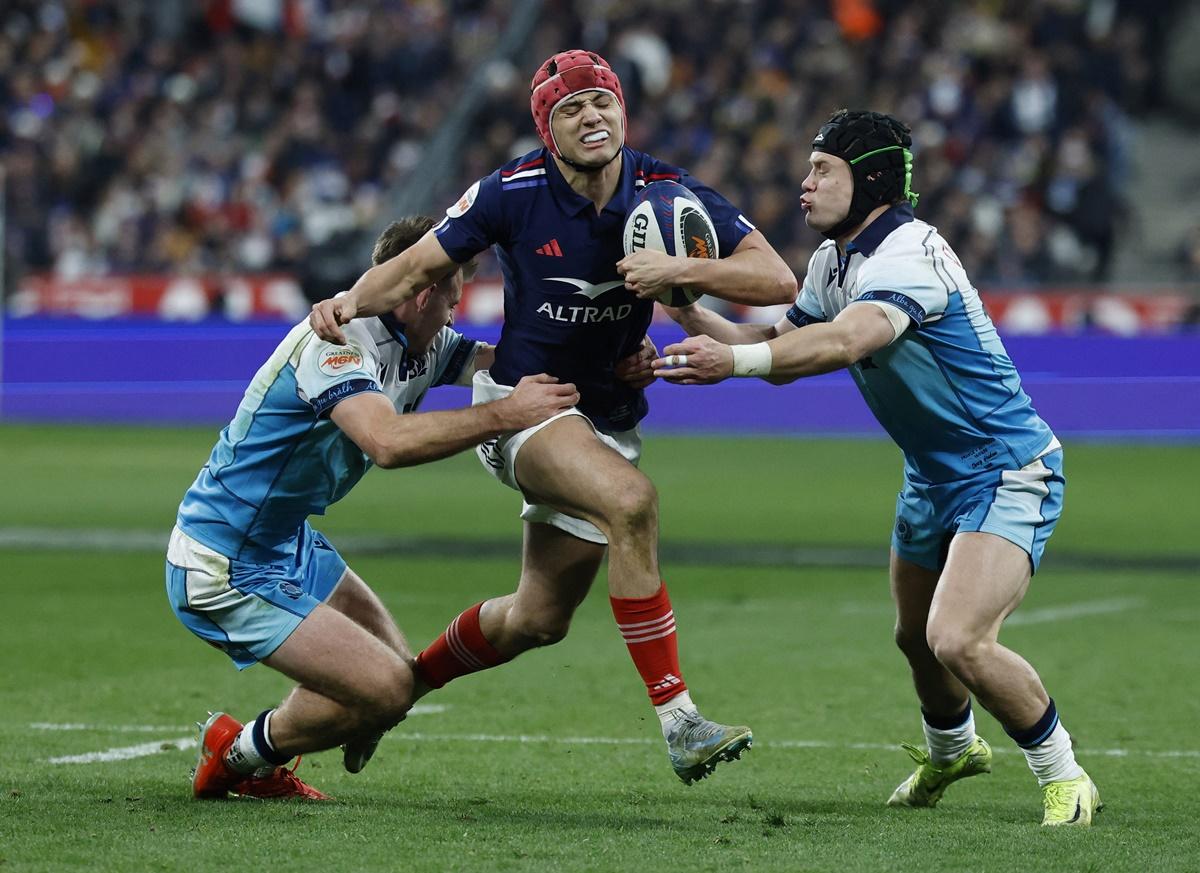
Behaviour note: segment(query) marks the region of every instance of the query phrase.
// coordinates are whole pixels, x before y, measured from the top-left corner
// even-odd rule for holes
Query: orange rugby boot
[[[300,764],[298,758],[291,771],[280,765],[262,776],[254,775],[247,777],[230,789],[236,795],[266,799],[289,799],[294,798],[318,801],[333,800],[329,796],[308,785],[294,775],[295,768]]]
[[[232,787],[246,778],[230,768],[225,760],[226,754],[243,727],[237,720],[222,712],[211,713],[207,721],[197,725],[200,731],[199,751],[196,766],[192,773],[193,791],[195,798],[225,798]]]

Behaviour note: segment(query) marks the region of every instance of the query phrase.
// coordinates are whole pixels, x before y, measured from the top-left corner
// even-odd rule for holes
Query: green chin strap
[[[902,151],[904,160],[905,178],[902,196],[915,208],[921,195],[911,190],[911,184],[913,161],[913,156],[910,150],[900,145],[893,145],[870,151],[847,162],[852,166],[873,155],[898,149]]]

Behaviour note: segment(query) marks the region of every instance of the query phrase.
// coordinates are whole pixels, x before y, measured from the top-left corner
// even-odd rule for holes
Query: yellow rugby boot
[[[1075,779],[1047,783],[1043,788],[1044,817],[1042,822],[1043,826],[1090,826],[1095,812],[1104,808],[1097,788],[1085,771]]]
[[[992,749],[981,737],[976,736],[966,751],[952,762],[940,766],[933,764],[927,752],[907,743],[901,744],[918,766],[912,775],[897,787],[887,802],[887,806],[922,807],[935,807],[947,787],[955,781],[979,774],[991,772]]]

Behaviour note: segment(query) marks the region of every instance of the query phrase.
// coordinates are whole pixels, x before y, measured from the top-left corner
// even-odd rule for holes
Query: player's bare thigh
[[[516,479],[527,496],[528,502],[548,504],[565,513],[585,519],[603,529],[616,503],[635,500],[652,503],[655,499],[653,486],[645,475],[618,452],[601,442],[589,422],[581,416],[569,415],[552,422],[525,442],[516,458]]]
[[[968,640],[997,640],[1002,622],[1021,602],[1028,588],[1031,577],[1030,557],[1022,548],[998,535],[980,532],[962,532],[954,537],[930,607],[929,625],[963,636]]]
[[[413,657],[410,647],[391,614],[374,591],[355,573],[349,567],[327,601],[328,605],[349,617],[382,641],[406,660],[411,661]]]
[[[316,607],[263,663],[296,681],[311,691],[352,709],[402,706],[405,710],[412,694],[413,676],[408,663],[383,641],[348,616],[324,602]]]

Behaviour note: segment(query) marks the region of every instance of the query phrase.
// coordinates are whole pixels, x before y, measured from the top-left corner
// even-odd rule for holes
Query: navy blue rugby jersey
[[[623,257],[622,232],[626,216],[643,185],[662,179],[676,180],[696,193],[714,220],[721,254],[729,255],[754,226],[720,194],[687,175],[686,171],[624,146],[620,186],[610,202],[598,214],[592,202],[572,189],[545,148],[520,156],[470,187],[434,230],[448,256],[460,264],[494,244],[504,278],[504,323],[490,375],[499,384],[515,385],[522,376],[544,372],[577,385],[581,395],[580,410],[603,429],[614,432],[633,428],[648,411],[644,393],[614,378],[616,362],[637,350],[653,315],[653,302],[640,300],[625,288],[615,264]]]

